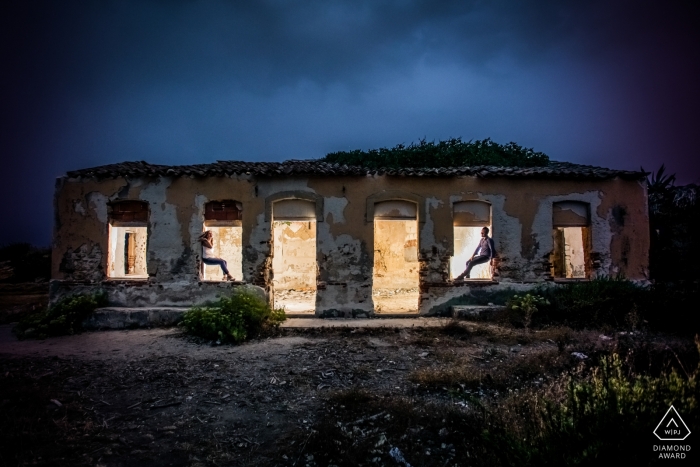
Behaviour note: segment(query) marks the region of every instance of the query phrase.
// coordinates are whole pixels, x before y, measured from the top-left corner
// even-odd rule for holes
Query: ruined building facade
[[[401,313],[435,314],[476,290],[524,289],[538,283],[585,280],[604,275],[622,275],[635,281],[648,279],[649,224],[644,174],[563,163],[531,168],[473,167],[433,169],[375,170],[309,161],[261,163],[222,161],[211,164],[187,166],[159,166],[136,161],[70,172],[56,182],[51,299],[70,293],[105,290],[111,305],[127,307],[189,306],[211,300],[246,282],[263,288],[274,305],[292,313],[313,313],[320,316],[350,316]],[[475,267],[470,280],[453,282],[478,243],[480,229],[488,226],[498,254],[493,263]],[[199,237],[205,229],[214,233],[214,253],[227,261],[235,282],[223,282],[220,267],[202,265]]]

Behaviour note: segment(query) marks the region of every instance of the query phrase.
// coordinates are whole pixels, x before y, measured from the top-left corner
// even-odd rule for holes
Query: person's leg
[[[474,257],[471,261],[467,261],[466,265],[466,269],[464,273],[464,277],[468,278],[470,277],[471,269],[475,266],[489,261],[491,259],[487,256],[480,256],[482,255]]]
[[[227,263],[224,259],[220,258],[202,258],[202,262],[205,264],[210,265],[219,265],[226,276],[230,276],[229,272],[227,268]]]

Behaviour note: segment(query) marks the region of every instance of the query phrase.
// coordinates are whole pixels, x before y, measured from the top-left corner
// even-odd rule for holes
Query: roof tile
[[[246,175],[266,177],[297,175],[352,176],[378,175],[420,177],[424,176],[443,177],[463,176],[490,177],[519,177],[597,179],[608,179],[618,177],[625,179],[641,179],[646,176],[645,172],[617,170],[565,162],[550,162],[547,166],[535,167],[466,166],[458,167],[420,168],[402,168],[398,169],[386,168],[375,169],[366,167],[342,165],[314,160],[291,160],[283,162],[216,161],[210,164],[204,164],[173,166],[150,164],[144,161],[130,161],[67,172],[69,178],[93,178],[97,179],[146,176],[155,177],[161,176],[174,177],[186,176],[195,177]]]

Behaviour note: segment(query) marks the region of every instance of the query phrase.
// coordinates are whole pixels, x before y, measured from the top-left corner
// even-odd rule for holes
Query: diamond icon
[[[672,404],[653,432],[659,440],[668,441],[677,441],[684,440],[691,434],[689,429]]]

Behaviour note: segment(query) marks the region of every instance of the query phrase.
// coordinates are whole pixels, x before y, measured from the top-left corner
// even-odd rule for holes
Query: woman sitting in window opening
[[[202,245],[202,263],[209,265],[220,265],[226,279],[233,282],[234,278],[230,274],[227,268],[227,263],[224,259],[213,256],[213,233],[207,229],[199,238]]]
[[[473,267],[478,264],[489,262],[493,265],[493,259],[495,255],[495,249],[493,240],[488,236],[489,230],[486,226],[481,231],[481,239],[479,244],[470,259],[466,263],[466,267],[465,271],[454,279],[455,281],[460,280],[463,278],[467,279],[470,278],[470,274]]]

